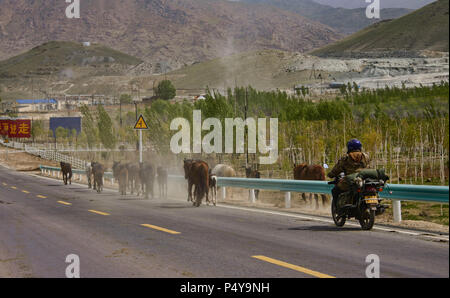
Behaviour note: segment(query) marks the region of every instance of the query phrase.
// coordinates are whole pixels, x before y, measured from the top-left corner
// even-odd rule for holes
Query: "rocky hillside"
[[[97,75],[105,75],[122,74],[138,64],[142,63],[142,60],[97,44],[92,44],[85,46],[80,43],[70,42],[58,42],[54,41],[38,46],[27,52],[0,62],[0,78],[23,78],[41,76],[55,76],[71,78],[79,76],[81,74],[94,76]]]
[[[168,66],[168,70],[192,63],[243,51],[263,49],[274,49],[303,52],[317,48],[338,40],[341,36],[325,25],[311,21],[297,14],[271,7],[219,0],[83,0],[81,6],[81,19],[67,19],[65,15],[66,3],[60,0],[0,0],[0,60],[11,57],[46,42],[55,40],[76,41],[88,41],[102,44],[152,63],[160,63]]]
[[[434,51],[449,52],[449,0],[439,0],[401,18],[394,20],[380,22],[335,43],[313,52],[313,54],[323,56],[356,56],[377,54],[382,55],[385,53],[390,56],[397,55],[412,55],[416,52],[427,51]]]
[[[433,2],[437,0],[382,0],[380,2],[381,8],[402,8],[417,9],[422,7]],[[367,7],[366,1],[356,0],[312,0],[318,3],[335,7],[351,8],[350,9],[356,8]]]
[[[249,3],[255,3],[269,5],[280,8],[284,10],[291,11],[303,16],[331,27],[342,34],[349,34],[354,33],[366,27],[379,21],[378,19],[368,19],[366,16],[366,8],[356,7],[351,9],[338,7],[334,7],[334,5],[325,5],[314,2],[314,0],[240,0]],[[394,19],[402,16],[410,12],[410,9],[402,8],[383,8],[380,13],[381,20]],[[338,1],[334,0],[334,4],[343,2],[340,0]],[[364,4],[366,2],[358,0]],[[382,1],[384,4],[386,1]]]

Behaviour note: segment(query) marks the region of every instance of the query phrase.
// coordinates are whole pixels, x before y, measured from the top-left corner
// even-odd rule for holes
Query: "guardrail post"
[[[396,223],[400,223],[402,221],[401,206],[401,201],[399,200],[392,200],[393,211],[394,221]]]
[[[224,200],[226,199],[226,187],[221,187],[221,199]]]
[[[285,195],[285,208],[291,208],[291,194],[290,192],[286,192]]]
[[[256,198],[255,197],[255,191],[254,189],[250,189],[249,194],[251,203],[255,203]]]

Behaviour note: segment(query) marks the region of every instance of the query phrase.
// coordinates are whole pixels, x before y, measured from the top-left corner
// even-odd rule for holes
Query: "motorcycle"
[[[364,178],[358,177],[352,185],[350,190],[340,194],[338,198],[333,197],[331,206],[332,216],[335,224],[339,227],[343,227],[347,219],[354,218],[358,220],[363,230],[371,230],[375,222],[375,217],[384,213],[388,206],[386,205],[382,205],[379,196],[379,192],[383,191],[386,180],[377,180],[370,178]],[[329,184],[337,184],[341,178],[335,178],[337,179],[328,183]]]

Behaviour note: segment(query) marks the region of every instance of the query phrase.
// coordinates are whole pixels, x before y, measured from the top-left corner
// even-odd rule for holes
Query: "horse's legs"
[[[307,202],[306,195],[305,193],[300,194],[302,195],[302,198],[305,203]]]
[[[192,190],[193,184],[190,182],[188,182],[188,201],[187,199],[188,203],[190,201],[192,201]]]
[[[316,204],[316,210],[319,209],[319,195],[318,194],[314,194],[314,196]]]
[[[322,202],[323,206],[327,205],[328,201],[328,199],[327,195],[323,194],[321,194],[322,200]]]

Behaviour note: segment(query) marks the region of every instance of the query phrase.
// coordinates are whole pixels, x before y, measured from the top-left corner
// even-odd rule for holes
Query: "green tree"
[[[127,94],[122,94],[119,99],[121,104],[128,104],[132,103],[132,100],[131,95]]]
[[[65,142],[69,134],[69,130],[62,127],[58,127],[55,131],[55,135],[58,143],[62,143]]]
[[[95,121],[90,111],[88,106],[84,105],[80,107],[80,111],[83,117],[82,122],[82,129],[85,134],[87,139],[86,139],[88,147],[91,148],[97,143],[98,137],[98,132],[95,123]]]
[[[112,121],[110,117],[104,108],[102,104],[97,106],[98,118],[98,129],[100,140],[105,147],[109,149],[113,149],[115,147],[116,143],[116,137],[113,130],[113,125]]]
[[[44,131],[43,124],[42,120],[37,120],[33,121],[31,129],[31,134],[33,141],[33,142],[44,134]]]
[[[164,100],[168,100],[173,99],[176,95],[176,90],[174,86],[170,80],[162,80],[155,89],[154,92],[157,97]]]

